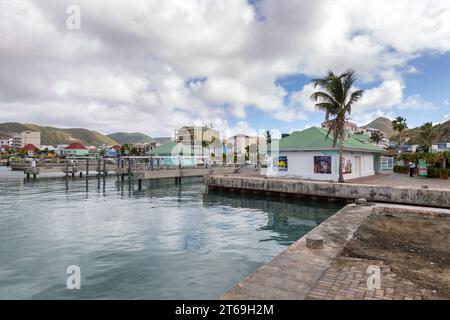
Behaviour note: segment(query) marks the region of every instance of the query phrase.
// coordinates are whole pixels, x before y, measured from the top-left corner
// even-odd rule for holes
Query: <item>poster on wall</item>
[[[427,170],[428,172],[427,167],[427,162],[424,160],[420,159],[419,162],[419,176],[423,176],[426,177],[428,175]]]
[[[314,159],[314,173],[319,174],[331,174],[331,167],[332,157],[330,156],[315,156]]]
[[[279,171],[287,171],[288,169],[288,160],[287,156],[279,156],[277,164],[277,167]]]
[[[343,174],[351,174],[352,172],[352,164],[351,159],[348,159],[344,157],[342,159],[342,166]]]

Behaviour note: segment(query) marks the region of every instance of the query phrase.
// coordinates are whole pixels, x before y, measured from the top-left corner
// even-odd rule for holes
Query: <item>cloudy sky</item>
[[[210,124],[222,130],[250,132],[254,129],[277,128],[284,132],[320,124],[324,114],[316,111],[309,97],[312,91],[309,79],[322,76],[330,69],[340,72],[348,68],[356,69],[361,79],[357,86],[366,90],[363,100],[353,108],[352,120],[363,125],[377,116],[405,116],[412,127],[427,121],[440,122],[450,118],[450,1],[434,0],[252,0],[78,0],[0,0],[0,122],[15,121],[66,127],[86,127],[108,133],[119,131],[141,131],[152,136],[171,135],[174,128],[188,124]],[[80,29],[67,27],[67,20],[74,22],[70,4],[78,5],[81,13]]]

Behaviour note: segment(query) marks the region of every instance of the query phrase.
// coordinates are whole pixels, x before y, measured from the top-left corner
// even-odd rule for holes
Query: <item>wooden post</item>
[[[36,180],[36,173],[33,173],[33,179]]]
[[[80,171],[79,174],[80,178],[82,178],[82,171]]]
[[[97,175],[99,176],[101,172],[101,166],[100,162],[101,160],[99,157],[97,160],[98,164],[97,162]]]
[[[68,178],[69,172],[69,160],[66,154],[66,178]]]
[[[30,173],[26,173],[27,177],[27,180],[31,179],[30,178]]]
[[[142,188],[142,179],[138,179],[138,190],[140,191]]]
[[[106,164],[106,160],[107,159],[103,158],[103,175],[106,176],[107,174]]]
[[[150,157],[150,170],[153,171],[154,169],[154,161],[153,157]]]
[[[89,158],[87,158],[86,161],[86,179],[88,177],[89,173]]]
[[[129,180],[131,179],[132,171],[132,166],[131,168],[132,164],[130,156],[128,159],[128,176]]]

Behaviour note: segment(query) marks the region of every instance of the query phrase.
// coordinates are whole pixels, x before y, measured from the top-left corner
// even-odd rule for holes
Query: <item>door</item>
[[[361,175],[361,156],[355,156],[355,162],[354,160],[355,164],[355,177],[360,177]]]

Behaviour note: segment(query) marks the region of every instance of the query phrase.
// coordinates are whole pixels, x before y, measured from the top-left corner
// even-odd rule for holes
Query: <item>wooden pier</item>
[[[187,166],[183,167],[181,164],[175,165],[162,165],[159,158],[145,157],[124,157],[112,158],[90,157],[79,157],[77,158],[67,158],[64,162],[54,163],[44,163],[21,165],[20,167],[28,179],[32,178],[37,179],[38,175],[52,173],[61,173],[66,177],[74,177],[79,175],[80,178],[94,174],[100,176],[115,175],[118,180],[125,181],[125,177],[132,182],[137,182],[139,187],[142,185],[142,181],[146,180],[165,179],[174,179],[176,184],[180,184],[183,177],[202,177],[213,174],[230,174],[248,172],[259,172],[260,169],[250,166],[245,167],[225,166]]]

